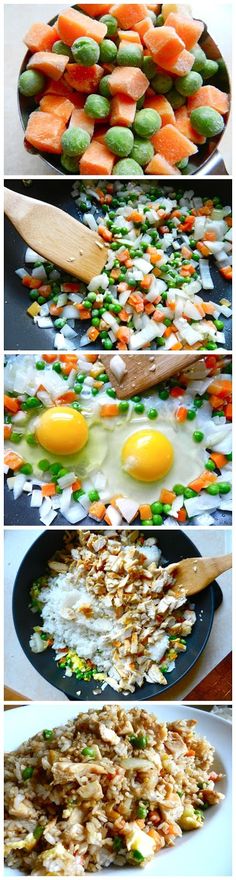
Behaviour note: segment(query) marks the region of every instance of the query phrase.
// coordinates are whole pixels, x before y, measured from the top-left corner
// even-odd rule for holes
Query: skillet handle
[[[215,581],[213,589],[214,591],[213,595],[214,597],[214,612],[220,607],[223,601],[223,594],[221,589],[218,583],[216,582]]]

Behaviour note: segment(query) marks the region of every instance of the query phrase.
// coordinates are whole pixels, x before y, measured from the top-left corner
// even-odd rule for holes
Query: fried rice
[[[126,711],[118,705],[106,705],[102,708],[82,713],[66,724],[53,730],[44,730],[21,745],[17,750],[6,755],[5,766],[5,800],[6,810],[5,833],[5,856],[7,865],[27,875],[46,876],[78,876],[114,865],[121,869],[124,865],[144,867],[163,847],[173,845],[182,832],[202,827],[206,808],[219,803],[224,796],[213,788],[222,775],[212,771],[214,748],[195,732],[196,720],[186,720],[164,723],[140,707]]]

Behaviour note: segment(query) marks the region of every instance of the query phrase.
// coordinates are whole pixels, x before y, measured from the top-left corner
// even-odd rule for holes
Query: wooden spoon
[[[113,354],[101,354],[100,358],[119,399],[123,399],[134,395],[139,392],[144,391],[158,383],[165,380],[178,371],[183,371],[192,364],[202,357],[202,355],[196,354],[173,354],[175,353],[161,354],[157,353],[124,355],[122,357],[126,367],[126,371],[121,381],[117,380],[112,369],[113,358],[119,354],[114,352]]]
[[[187,596],[191,596],[200,592],[213,581],[218,576],[224,572],[232,568],[232,553],[217,557],[197,557],[184,559],[176,563],[172,563],[164,569],[175,578],[175,582],[174,587],[184,587]]]
[[[94,276],[101,273],[107,260],[107,250],[99,235],[62,210],[54,206],[18,193],[5,188],[4,193],[4,211],[10,221],[27,244],[34,250],[48,260],[65,271],[87,283],[91,281]]]

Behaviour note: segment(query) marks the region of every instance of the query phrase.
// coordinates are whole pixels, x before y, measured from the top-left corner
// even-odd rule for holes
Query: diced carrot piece
[[[184,105],[175,111],[175,122],[178,129],[184,135],[195,144],[201,144],[205,143],[206,139],[203,135],[198,134],[191,124],[186,105]]]
[[[74,105],[72,103],[69,99],[58,96],[52,95],[45,95],[40,101],[40,111],[47,112],[55,114],[58,117],[62,119],[65,124],[68,122],[74,109]]]
[[[112,173],[112,169],[115,162],[115,156],[106,146],[93,140],[83,155],[80,161],[80,173],[83,175],[90,175],[94,176],[101,175],[108,176]]]
[[[8,450],[4,456],[4,464],[8,466],[12,471],[19,470],[19,469],[23,464],[24,463],[24,459],[18,454],[11,450]]]
[[[161,128],[160,131],[155,134],[153,140],[155,149],[163,155],[166,161],[174,165],[183,159],[197,152],[197,147],[176,128],[174,125],[169,124]]]
[[[112,233],[105,227],[101,224],[98,227],[98,232],[105,241],[110,242],[112,239]]]
[[[42,496],[44,497],[48,497],[52,496],[56,494],[56,487],[55,483],[46,483],[48,484],[44,484],[41,488]]]
[[[227,267],[223,267],[219,270],[222,276],[227,280],[232,280],[232,266],[225,266]]]
[[[103,520],[105,516],[106,510],[106,509],[105,505],[101,502],[93,502],[90,506],[89,511],[88,511],[90,516],[94,518],[99,520]]]
[[[100,410],[100,416],[104,418],[108,418],[112,417],[117,416],[119,411],[118,409],[118,405],[115,403],[111,403],[109,404],[105,404],[101,405]]]
[[[77,480],[73,483],[71,489],[72,487],[73,492],[76,491],[80,490],[81,486],[81,481],[79,479],[75,479]]]
[[[49,312],[51,316],[58,317],[62,314],[63,309],[57,305],[53,303],[49,306]]]
[[[115,68],[111,74],[109,81],[110,94],[115,95],[118,93],[122,93],[127,95],[135,101],[139,100],[145,93],[149,85],[149,81],[143,72],[139,68],[128,67]]]
[[[181,423],[185,421],[187,416],[187,408],[183,406],[180,406],[177,410],[175,416],[177,421]]]
[[[111,3],[83,3],[83,2],[79,4],[82,11],[87,13],[89,16],[94,17],[99,17],[109,12]]]
[[[88,331],[87,334],[90,341],[96,341],[96,340],[99,336],[99,330],[95,327],[91,326]]]
[[[50,284],[46,284],[44,285],[42,284],[40,288],[40,296],[41,296],[47,299],[51,294],[51,291],[52,289]]]
[[[212,85],[203,86],[193,95],[188,98],[187,103],[188,112],[190,113],[194,110],[200,107],[204,106],[208,106],[215,110],[224,116],[229,110],[229,98],[228,94],[224,92]]]
[[[181,172],[167,161],[165,157],[159,153],[156,153],[146,168],[146,173],[152,175],[163,175],[168,176],[179,175],[180,177]]]
[[[167,124],[175,125],[175,115],[172,106],[166,97],[162,95],[155,95],[145,98],[145,104],[144,102],[145,109],[148,108],[154,109],[158,112],[161,117],[162,121],[162,127]]]
[[[119,327],[119,328],[116,335],[117,335],[117,339],[118,339],[120,343],[125,343],[123,344],[128,345],[130,338],[130,332],[129,328],[123,327]]]
[[[149,504],[144,504],[139,507],[140,520],[148,520],[152,519],[152,512],[151,508]]]
[[[143,214],[136,209],[133,209],[127,217],[128,220],[137,223],[143,223]]]
[[[232,419],[232,403],[228,403],[225,408],[224,410],[226,418],[230,420]]]
[[[212,453],[211,452],[210,457],[213,461],[218,469],[221,470],[228,462],[227,457],[221,453]]]
[[[46,52],[40,51],[33,54],[29,61],[27,65],[27,69],[35,69],[40,71],[51,78],[56,81],[60,79],[63,74],[68,63],[68,56],[54,53],[50,52]]]
[[[31,25],[24,38],[23,37],[23,41],[28,48],[32,53],[42,51],[50,51],[54,42],[55,42],[57,38],[56,29],[47,24],[37,22],[37,23]]]
[[[187,486],[198,493],[203,489],[209,487],[207,486],[217,481],[217,475],[209,471],[204,471],[198,478],[192,481]]]
[[[128,29],[132,28],[141,20],[146,17],[147,11],[146,5],[140,3],[130,4],[124,3],[122,4],[116,4],[110,8],[110,12],[117,20],[121,28],[128,30]]]
[[[171,491],[164,488],[161,491],[159,499],[162,504],[172,504],[176,497],[175,493]]]
[[[197,251],[198,249],[202,256],[207,257],[210,255],[210,251],[207,246],[203,244],[203,243],[199,241],[196,246],[197,249]]]
[[[161,26],[163,27],[151,29],[144,34],[144,42],[152,55],[154,61],[161,66],[176,56],[184,49],[184,42],[172,27]]]
[[[89,94],[92,92],[96,92],[101,78],[103,74],[103,68],[97,64],[87,67],[86,67],[73,63],[68,65],[65,74],[65,80],[70,87],[85,94]]]
[[[192,54],[185,49],[183,49],[179,54],[174,56],[170,59],[168,61],[162,60],[162,67],[167,71],[175,76],[182,77],[189,73],[192,68],[194,62],[194,58]]]
[[[183,41],[186,49],[191,50],[199,40],[203,32],[204,28],[203,22],[195,20],[189,16],[185,16],[171,11],[165,21],[165,26],[169,26],[174,28],[176,32]]]
[[[132,98],[125,94],[120,93],[113,97],[111,104],[111,111],[110,122],[111,126],[122,125],[126,126],[131,127],[134,121],[136,110],[136,102]]]
[[[131,43],[136,43],[140,45],[141,45],[141,41],[139,35],[136,30],[124,31],[119,30],[118,33],[119,40]]]
[[[78,38],[83,37],[93,38],[97,43],[101,43],[107,32],[107,27],[101,22],[94,21],[89,16],[84,14],[73,8],[70,8],[59,14],[58,21],[58,28],[61,40],[65,42],[67,46],[72,46],[73,42]]]
[[[47,363],[53,363],[56,359],[57,361],[57,355],[52,354],[48,353],[50,354],[44,354],[42,355],[42,359]]]
[[[140,36],[142,41],[144,42],[144,37],[145,33],[153,28],[154,28],[150,18],[147,15],[145,18],[138,22],[135,26],[135,30],[139,35]]]
[[[184,507],[183,507],[178,511],[177,520],[178,518],[178,522],[185,523],[187,519],[187,515],[186,511]]]
[[[45,89],[43,94],[46,95],[51,94],[63,97],[66,97],[72,100],[72,96],[75,97],[74,93],[72,91],[64,80],[64,75],[59,79],[61,80],[56,81],[52,79],[49,80],[48,84]],[[81,98],[81,107],[84,102],[84,98]]]
[[[9,439],[11,435],[12,430],[12,426],[9,424],[5,424],[4,427],[4,440]]]
[[[223,379],[219,376],[220,377],[216,377],[208,387],[208,391],[210,394],[217,395],[223,398],[226,397],[231,396],[232,392],[232,379]]]
[[[63,120],[51,113],[37,111],[33,111],[29,117],[25,134],[26,140],[33,146],[40,151],[56,154],[62,153],[61,138],[65,130],[65,126]],[[22,283],[25,283],[24,278]]]
[[[20,408],[20,404],[17,398],[14,398],[6,394],[4,396],[4,408],[13,413],[17,413]]]
[[[94,131],[94,123],[92,119],[93,118],[89,118],[83,109],[74,108],[70,120],[69,127],[78,127],[88,132],[89,136],[92,138]]]
[[[33,290],[34,289],[39,289],[41,286],[41,280],[29,275],[25,275],[22,279],[22,284],[28,288]]]
[[[76,399],[76,393],[70,389],[63,394],[56,398],[56,404],[71,403],[75,401]]]
[[[216,233],[212,230],[208,230],[210,231],[204,231],[204,239],[210,241],[215,241],[217,240]]]

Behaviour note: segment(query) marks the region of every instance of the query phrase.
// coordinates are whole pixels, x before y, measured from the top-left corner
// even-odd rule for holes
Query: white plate
[[[216,749],[214,768],[226,775],[217,788],[225,794],[226,798],[219,806],[213,807],[207,811],[203,828],[199,831],[188,832],[178,839],[174,847],[164,849],[145,868],[145,877],[162,877],[182,877],[231,876],[231,818],[232,814],[231,791],[231,724],[208,713],[182,704],[140,703],[137,706],[154,713],[161,722],[187,718],[196,718],[198,722],[197,731],[201,736],[205,736]],[[63,723],[89,708],[98,709],[99,703],[63,704],[36,703],[5,712],[5,751],[16,749],[23,741],[34,735],[45,727],[49,729]],[[137,880],[143,876],[138,868],[109,869],[93,874],[83,874],[98,880]],[[13,869],[5,868],[4,877],[24,876]],[[122,708],[134,708],[134,703],[124,702]]]

